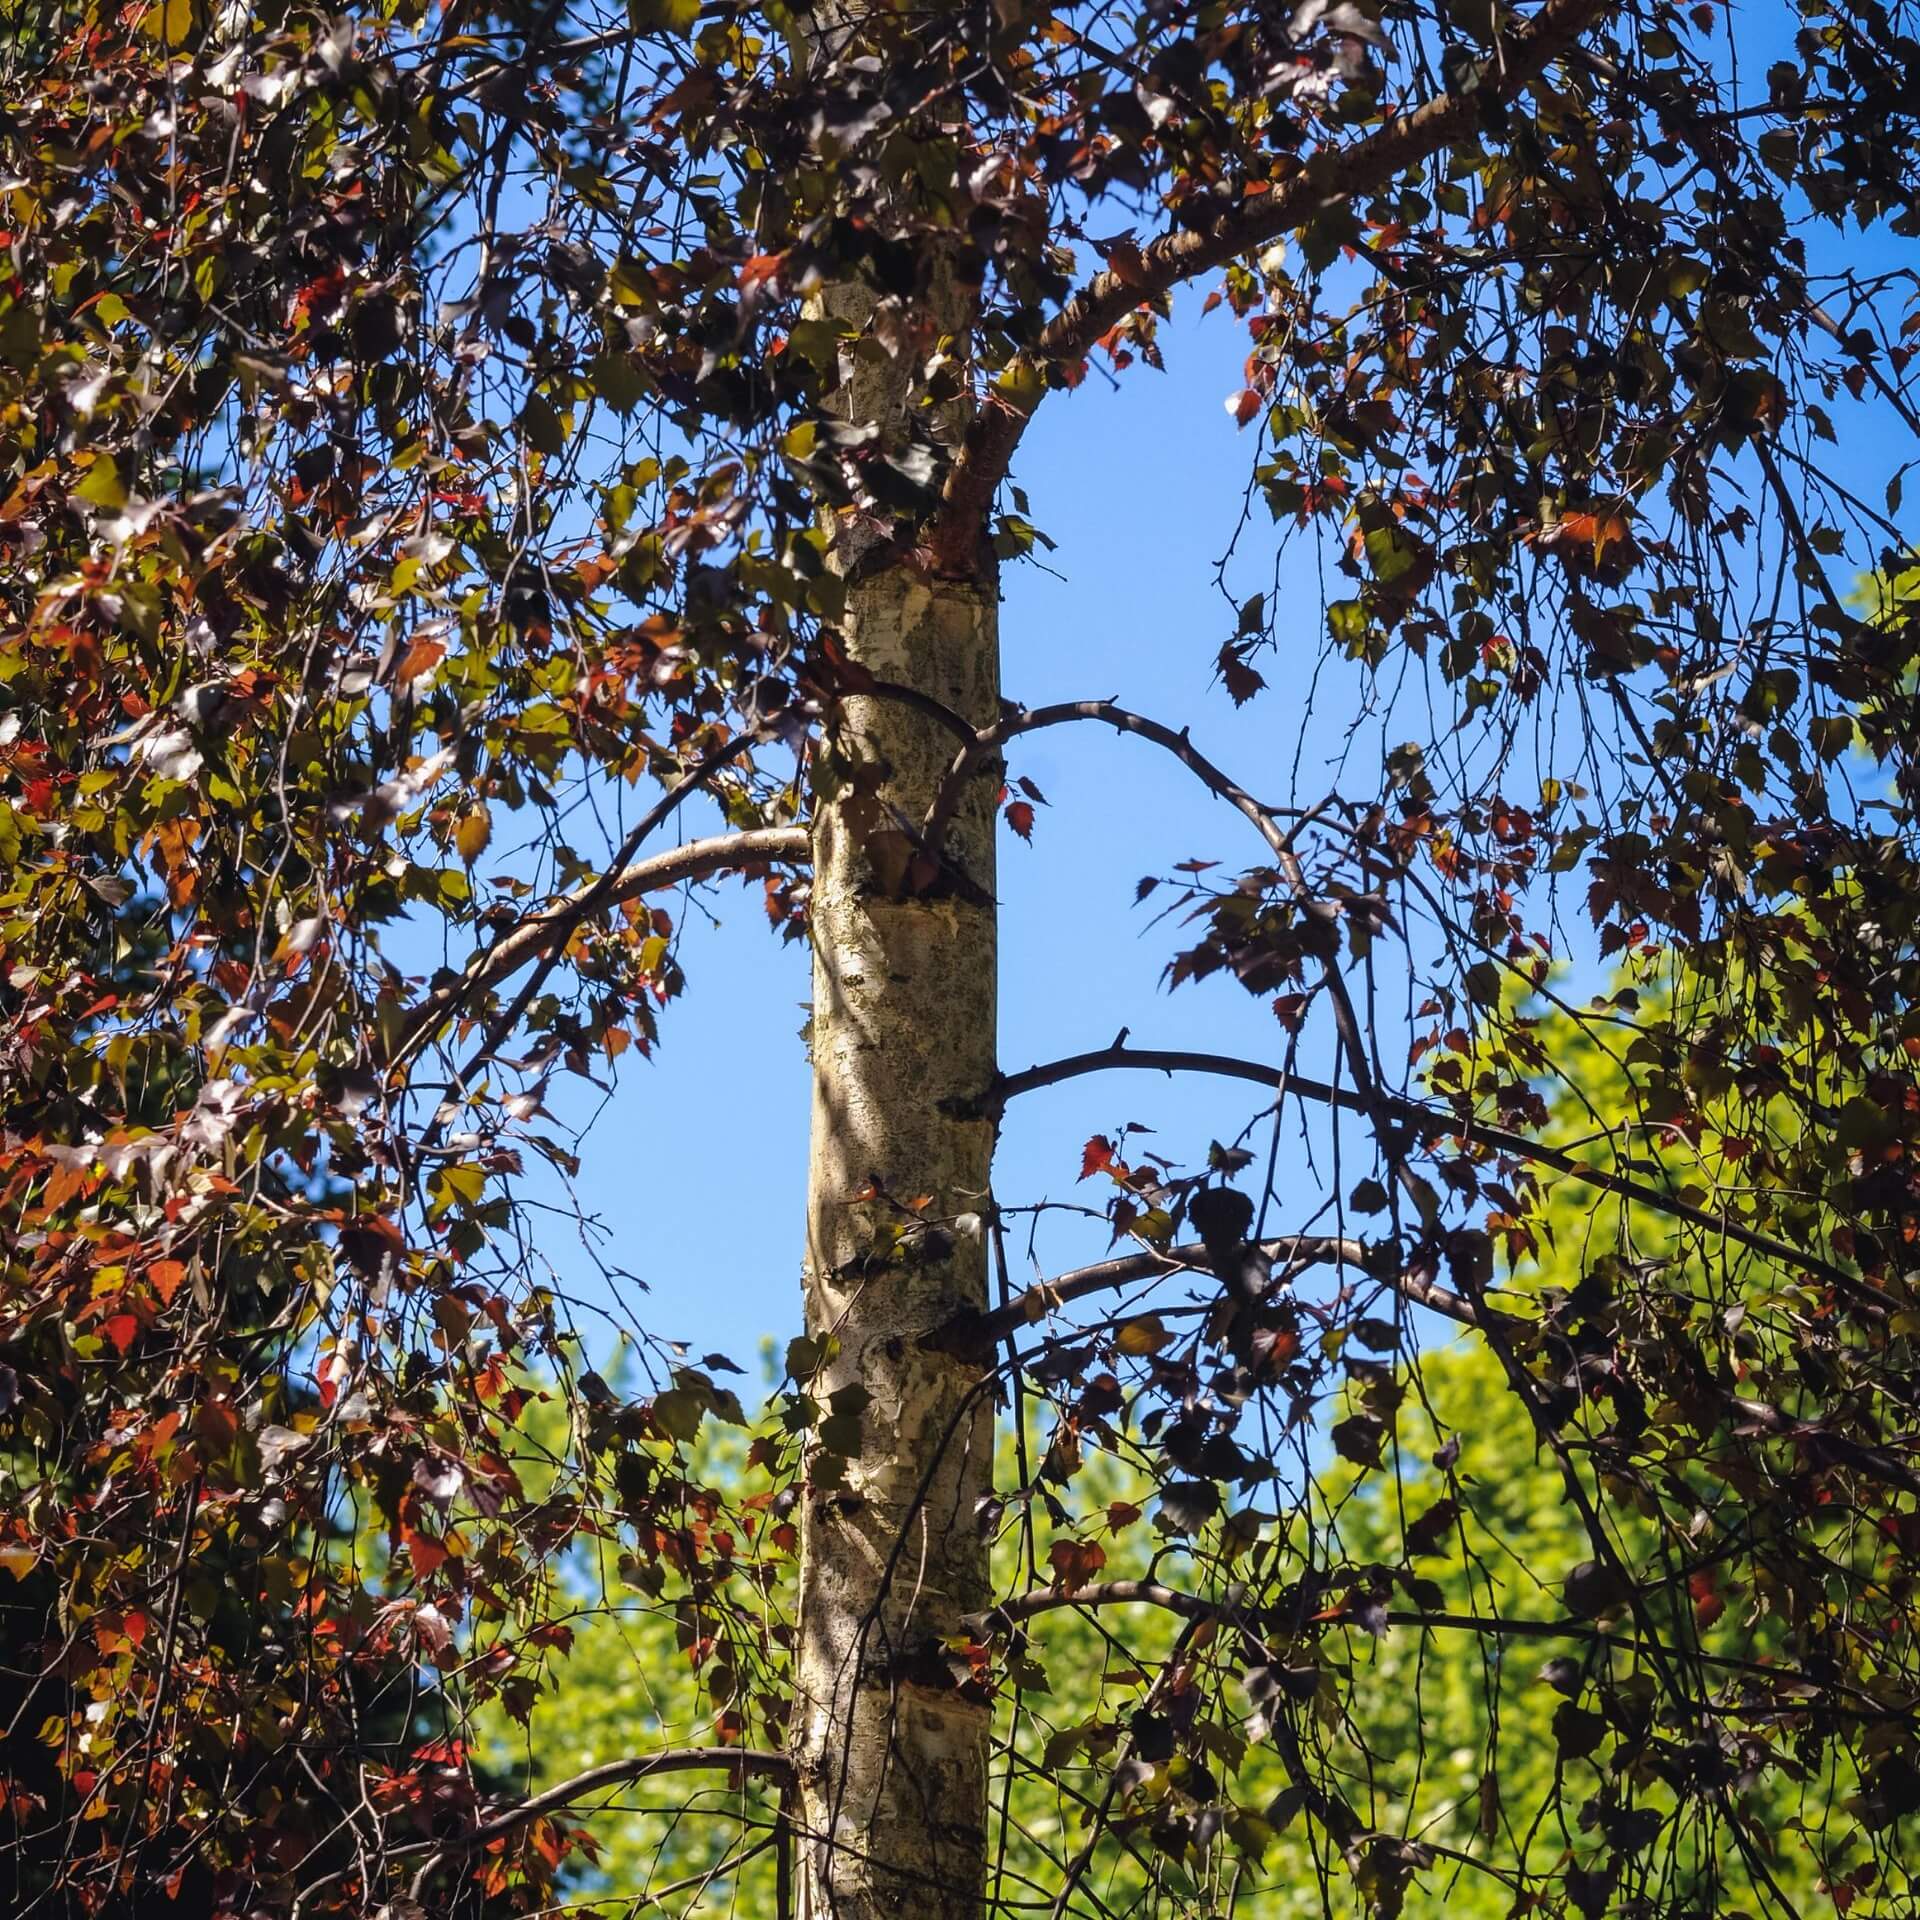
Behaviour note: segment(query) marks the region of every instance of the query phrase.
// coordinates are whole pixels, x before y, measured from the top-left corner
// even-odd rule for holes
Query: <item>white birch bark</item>
[[[991,1127],[942,1110],[984,1089],[995,1070],[996,951],[993,907],[961,898],[889,897],[840,804],[817,811],[814,844],[814,1089],[806,1283],[806,1329],[840,1345],[815,1392],[859,1382],[869,1395],[860,1449],[838,1490],[809,1498],[804,1516],[794,1737],[803,1916],[855,1920],[914,1913],[938,1920],[972,1920],[980,1913],[985,1869],[987,1709],[947,1658],[962,1616],[987,1604],[986,1552],[974,1512],[989,1483],[993,1406],[977,1365],[923,1348],[920,1338],[964,1308],[986,1306],[985,1237],[952,1224],[987,1209]],[[992,586],[926,580],[898,567],[853,587],[846,633],[849,653],[877,676],[929,694],[979,726],[998,712],[996,605]],[[849,701],[846,722],[892,771],[882,797],[917,821],[954,749],[938,723],[891,700],[863,697]],[[949,850],[988,894],[993,884],[994,773],[970,795]],[[912,1217],[926,1223],[895,1244],[895,1230]]]

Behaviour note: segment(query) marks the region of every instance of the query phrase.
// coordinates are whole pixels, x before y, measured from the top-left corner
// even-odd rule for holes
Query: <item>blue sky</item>
[[[1213,660],[1234,619],[1214,585],[1215,566],[1240,517],[1258,429],[1236,430],[1222,402],[1240,386],[1246,335],[1223,309],[1202,320],[1190,293],[1163,334],[1168,371],[1133,366],[1115,387],[1099,374],[1043,405],[1015,472],[1056,551],[1006,572],[1003,614],[1003,689],[1021,703],[1106,695],[1179,726],[1232,775],[1265,799],[1317,798],[1328,789],[1355,683],[1339,668],[1305,717],[1325,628],[1314,551],[1302,541],[1288,554],[1275,598],[1281,650],[1258,661],[1270,689],[1240,712],[1213,682]],[[578,1197],[603,1232],[601,1257],[647,1283],[613,1318],[752,1365],[757,1344],[798,1331],[809,1087],[800,1033],[809,988],[805,948],[770,939],[756,890],[725,884],[680,914],[688,993],[665,1012],[655,1058],[622,1060],[616,1093],[596,1111],[556,1084],[553,1103],[574,1124],[589,1117]],[[1249,828],[1160,751],[1091,726],[1059,728],[1015,742],[1010,771],[1031,777],[1049,798],[1030,847],[1003,831],[1000,1059],[1008,1070],[1105,1043],[1125,1024],[1133,1045],[1214,1049],[1278,1061],[1283,1036],[1267,1005],[1220,978],[1168,995],[1159,982],[1173,933],[1133,903],[1134,882],[1192,856],[1250,865],[1259,855]],[[1082,1142],[1130,1120],[1156,1128],[1151,1146],[1191,1166],[1212,1137],[1231,1138],[1263,1101],[1253,1088],[1128,1074],[1079,1080],[1031,1097],[1009,1114],[996,1176],[1002,1204],[1091,1197],[1075,1184]],[[1830,407],[1842,444],[1812,448],[1877,504],[1886,477],[1916,450],[1884,410],[1841,397]],[[585,1305],[611,1305],[565,1213],[549,1213],[541,1250]],[[1283,1153],[1275,1231],[1302,1224],[1327,1189],[1297,1139]],[[1786,52],[1778,8],[1738,8],[1747,92],[1762,87],[1765,62]],[[1816,272],[1888,265],[1884,245],[1821,228],[1808,231]],[[1096,1225],[1053,1221],[1040,1248],[1047,1272],[1102,1255],[1106,1236]],[[1243,594],[1270,587],[1274,529],[1256,500],[1233,584]],[[1425,719],[1410,713],[1404,727],[1378,722],[1354,743],[1360,778]],[[1301,1056],[1303,1071],[1326,1070],[1324,1035]]]
[[[1004,691],[1024,703],[1103,695],[1193,730],[1195,743],[1262,798],[1287,798],[1305,685],[1323,634],[1317,579],[1282,601],[1298,642],[1262,664],[1272,688],[1241,712],[1213,682],[1213,659],[1234,618],[1212,583],[1258,449],[1254,429],[1238,432],[1222,403],[1239,385],[1245,338],[1224,312],[1170,330],[1167,373],[1134,366],[1115,392],[1099,376],[1045,404],[1018,469],[1036,521],[1058,545],[1046,564],[1008,568],[1003,611]],[[622,1061],[618,1089],[587,1131],[578,1195],[608,1234],[603,1255],[647,1283],[646,1329],[751,1363],[760,1339],[798,1331],[809,1079],[799,1034],[809,989],[805,949],[769,938],[756,890],[723,884],[681,915],[688,993],[662,1015],[662,1043],[651,1062]],[[1124,1023],[1135,1046],[1196,1046],[1277,1059],[1282,1033],[1267,1004],[1220,980],[1165,993],[1159,975],[1174,942],[1133,899],[1135,881],[1191,856],[1252,865],[1261,851],[1248,826],[1161,751],[1096,727],[1062,727],[1016,743],[1010,766],[1047,794],[1031,847],[1002,830],[1001,1061],[1010,1069],[1108,1042]],[[1156,1127],[1158,1150],[1192,1161],[1215,1135],[1229,1138],[1262,1103],[1256,1090],[1130,1074],[1081,1080],[1028,1098],[1008,1118],[997,1175],[1003,1203],[1074,1197],[1081,1146],[1089,1135],[1131,1120]],[[1100,1256],[1105,1234],[1049,1229],[1048,1266]],[[571,1223],[553,1215],[545,1253],[572,1278]],[[1261,505],[1249,541],[1254,572],[1273,537]],[[1302,791],[1324,792],[1329,776],[1311,753],[1299,771]]]

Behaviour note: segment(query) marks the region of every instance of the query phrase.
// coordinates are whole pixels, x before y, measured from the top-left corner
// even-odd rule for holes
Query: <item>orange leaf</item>
[[[186,1266],[178,1260],[166,1259],[152,1262],[147,1269],[147,1277],[164,1308],[170,1306],[186,1275]]]
[[[436,639],[420,639],[413,642],[402,659],[396,675],[397,685],[405,686],[434,669],[444,657],[447,650],[444,643]]]

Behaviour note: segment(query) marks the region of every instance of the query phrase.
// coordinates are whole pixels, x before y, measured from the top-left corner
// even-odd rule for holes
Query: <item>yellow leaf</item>
[[[1117,1330],[1116,1345],[1121,1353],[1132,1356],[1142,1356],[1155,1353],[1168,1344],[1171,1337],[1158,1316],[1154,1314],[1146,1314],[1126,1322]]]
[[[666,31],[682,37],[690,37],[699,21],[700,8],[699,0],[629,0],[629,15],[631,23],[641,31]]]
[[[127,489],[111,456],[103,453],[96,455],[86,476],[74,491],[78,498],[103,509],[117,510],[124,507],[128,498]]]
[[[993,383],[994,390],[1001,400],[1019,413],[1029,412],[1037,405],[1046,388],[1044,376],[1033,362],[1024,356],[1016,356]]]
[[[455,845],[463,860],[471,865],[488,846],[491,836],[491,810],[482,801],[462,815],[454,830]]]
[[[157,0],[141,20],[141,31],[168,46],[182,46],[194,30],[194,0]]]

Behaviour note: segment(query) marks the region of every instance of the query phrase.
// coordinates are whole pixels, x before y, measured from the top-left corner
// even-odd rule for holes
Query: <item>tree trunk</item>
[[[869,1395],[859,1445],[839,1488],[810,1495],[804,1519],[794,1740],[805,1920],[859,1920],[912,1913],[940,1920],[978,1920],[984,1891],[988,1706],[947,1658],[962,1616],[987,1604],[987,1555],[975,1511],[989,1484],[994,1406],[976,1365],[921,1347],[921,1336],[965,1308],[984,1308],[991,1126],[943,1109],[980,1093],[995,1072],[996,930],[992,905],[995,774],[988,773],[968,796],[947,850],[980,892],[904,895],[885,855],[875,861],[872,805],[845,799],[817,804],[813,844],[813,1103],[806,1284],[806,1331],[839,1347],[812,1387],[819,1399],[856,1383]],[[844,638],[851,658],[876,676],[928,694],[978,727],[998,715],[997,596],[992,585],[930,579],[899,565],[851,586]],[[861,696],[847,701],[842,728],[888,770],[880,800],[912,821],[922,816],[956,743],[936,721],[892,699]]]
[[[833,1453],[815,1453],[803,1515],[792,1747],[802,1920],[980,1920],[985,1888],[989,1703],[952,1647],[967,1640],[960,1620],[989,1602],[988,1557],[977,1508],[990,1486],[994,1406],[977,1366],[921,1342],[963,1309],[984,1309],[992,1124],[962,1116],[996,1071],[997,931],[993,895],[998,766],[973,779],[943,849],[964,883],[912,872],[905,824],[923,819],[957,744],[940,722],[895,698],[853,692],[836,712],[829,744],[870,777],[815,783],[812,850],[813,1086],[805,1284],[805,1330],[823,1359],[807,1388],[829,1414],[865,1393],[858,1440],[835,1481]],[[999,718],[998,593],[987,546],[970,579],[938,578],[897,557],[877,567],[856,536],[835,539],[831,562],[848,577],[841,641],[855,669],[932,699],[977,728]],[[890,357],[862,338],[843,360],[839,412],[894,435],[915,408],[937,436],[956,442],[966,424],[965,390],[936,407],[915,387],[918,353]],[[817,0],[806,16],[816,61],[843,58],[871,0]],[[965,342],[977,299],[936,256],[927,262],[926,302],[944,331]],[[871,289],[846,283],[826,288],[817,305],[862,336],[874,309]]]

